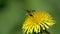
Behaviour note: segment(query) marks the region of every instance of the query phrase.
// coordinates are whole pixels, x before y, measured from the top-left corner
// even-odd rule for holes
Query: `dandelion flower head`
[[[30,15],[27,16],[24,23],[22,27],[24,33],[28,34],[31,33],[32,34],[33,31],[37,33],[40,32],[41,32],[41,27],[43,30],[48,29],[49,29],[49,26],[51,26],[55,24],[54,22],[55,22],[53,18],[48,12],[44,11],[39,11],[41,12],[36,11],[31,14],[34,16],[28,16]]]

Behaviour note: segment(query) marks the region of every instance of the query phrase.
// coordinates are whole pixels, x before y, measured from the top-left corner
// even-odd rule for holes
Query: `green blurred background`
[[[29,9],[39,11],[44,10],[50,13],[51,13],[54,18],[56,22],[56,23],[53,27],[49,27],[51,28],[47,30],[52,34],[60,34],[60,0],[0,0],[0,34],[23,34],[22,29],[21,28],[24,21],[26,15],[25,14],[25,8],[27,10],[31,10]]]

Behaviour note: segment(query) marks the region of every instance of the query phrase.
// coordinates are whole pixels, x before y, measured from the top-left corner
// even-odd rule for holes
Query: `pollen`
[[[32,13],[33,16],[27,16],[24,23],[22,27],[22,29],[24,33],[29,34],[29,33],[32,34],[33,32],[33,31],[37,33],[40,32],[41,32],[41,27],[44,31],[45,29],[49,29],[49,27],[55,24],[55,22],[53,18],[50,14],[51,13],[49,13],[45,11],[36,12],[38,11]]]

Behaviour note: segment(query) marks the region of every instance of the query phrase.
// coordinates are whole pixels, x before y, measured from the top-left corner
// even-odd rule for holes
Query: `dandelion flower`
[[[29,34],[29,33],[32,34],[33,31],[37,33],[40,32],[41,32],[41,27],[43,30],[48,29],[49,29],[49,26],[51,26],[55,24],[54,22],[55,22],[52,17],[49,13],[45,11],[41,11],[39,12],[36,11],[31,13],[33,16],[28,16],[30,15],[27,16],[24,23],[22,27],[24,33]]]

